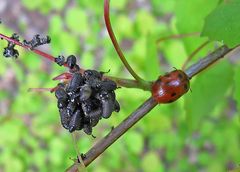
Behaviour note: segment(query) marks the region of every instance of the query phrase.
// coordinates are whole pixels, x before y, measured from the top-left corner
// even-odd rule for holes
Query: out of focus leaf
[[[144,142],[143,139],[143,138],[140,133],[132,131],[133,132],[128,132],[130,133],[126,134],[125,139],[126,148],[130,151],[135,154],[140,154],[141,150],[142,152]]]
[[[151,35],[150,33],[147,37],[146,43],[146,47],[145,62],[143,63],[145,75],[147,76],[147,80],[157,80],[155,79],[159,76],[160,72],[159,67],[160,69],[160,61],[157,54],[157,49],[155,39],[156,41],[156,35]]]
[[[153,28],[157,25],[156,24],[155,18],[146,11],[144,10],[139,10],[136,17],[136,31],[138,31],[141,36],[147,35],[152,32],[155,28]]]
[[[65,5],[67,1],[68,0],[58,0],[56,1],[48,1],[53,9],[61,10]]]
[[[40,3],[41,5],[41,0],[35,0],[30,3],[29,4],[29,0],[21,0],[22,2],[27,8],[31,10],[35,9],[40,6],[41,6]]]
[[[179,30],[183,33],[197,32],[201,31],[202,28],[204,23],[204,19],[217,5],[219,0],[198,0],[190,1],[186,2],[185,0],[178,0],[176,3],[176,9],[177,26]]]
[[[219,0],[198,0],[190,1],[186,2],[185,0],[180,0],[176,1],[175,11],[176,15],[176,25],[179,32],[179,34],[191,33],[195,32],[199,32],[201,31],[204,24],[204,20],[207,15],[217,6]],[[190,54],[194,49],[195,51],[196,47],[203,43],[206,39],[193,37],[191,38],[187,38],[183,39],[188,54]]]
[[[191,92],[186,95],[185,103],[186,115],[186,121],[190,128],[191,129],[195,129],[201,126],[200,124],[203,119],[207,117],[210,117],[213,110],[218,104],[219,99],[220,100],[224,101],[224,96],[225,98],[226,93],[232,84],[233,78],[233,70],[231,65],[225,61],[223,61],[217,65],[214,66],[214,68],[211,68],[203,73],[196,77],[193,84],[191,84],[192,94]]]
[[[240,110],[240,81],[239,83],[240,75],[240,66],[238,66],[235,71],[234,74],[234,97],[237,102],[238,110]]]
[[[80,34],[84,34],[88,33],[89,29],[88,31],[88,21],[87,16],[85,12],[79,8],[74,7],[74,8],[68,10],[66,14],[66,23],[69,29],[75,32]]]
[[[142,161],[142,167],[144,171],[145,172],[163,172],[164,170],[163,166],[162,165],[158,155],[157,154],[153,152],[148,152],[150,153],[147,153],[144,157]]]
[[[203,36],[207,36],[210,40],[219,41],[223,41],[223,43],[229,45],[227,46],[233,47],[239,44],[240,42],[240,35],[239,31],[240,25],[239,20],[240,22],[240,15],[239,11],[240,7],[240,1],[238,0],[232,0],[222,4],[219,6],[209,14],[206,18],[205,24],[203,30],[201,34]]]

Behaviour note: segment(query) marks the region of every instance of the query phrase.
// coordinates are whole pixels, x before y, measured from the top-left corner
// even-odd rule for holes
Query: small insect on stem
[[[159,76],[158,80],[152,85],[152,95],[156,102],[161,103],[170,103],[175,101],[178,99],[189,90],[190,86],[190,82],[188,76],[181,70],[175,70],[162,76]]]

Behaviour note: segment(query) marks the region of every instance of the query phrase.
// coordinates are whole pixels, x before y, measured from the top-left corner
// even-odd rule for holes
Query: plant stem
[[[183,71],[185,69],[187,64],[188,64],[189,60],[190,62],[194,56],[200,51],[209,43],[210,43],[210,41],[206,41],[202,44],[190,54],[184,63],[182,67]]]
[[[84,165],[87,166],[112,144],[129,129],[137,122],[142,118],[156,106],[157,104],[153,98],[150,98],[147,100],[140,106],[128,117],[120,124],[115,128],[107,135],[93,146],[84,156],[83,161],[84,161]]]
[[[105,0],[104,3],[104,14],[105,24],[110,37],[115,49],[119,56],[119,57],[124,65],[132,76],[140,83],[143,83],[144,81],[141,77],[136,74],[138,73],[135,73],[135,72],[131,67],[127,61],[117,41],[111,25],[111,23],[109,15],[110,15],[109,8],[109,4],[110,0]]]
[[[143,81],[139,82],[136,80],[127,79],[114,77],[110,76],[106,76],[104,77],[110,79],[114,81],[120,86],[128,88],[136,88],[144,90],[151,90],[151,82],[141,80]],[[55,57],[51,55],[36,49],[32,49],[28,46],[24,45],[20,42],[13,39],[7,36],[0,33],[0,38],[4,39],[13,43],[35,53],[53,62],[55,62]],[[85,70],[81,68],[81,73],[85,72],[83,71]],[[64,64],[65,67],[67,67],[67,64]],[[39,88],[35,89],[41,91],[41,89],[37,89]],[[47,91],[44,88],[42,89],[45,91]]]
[[[117,85],[122,87],[131,88],[141,89],[145,91],[150,91],[151,89],[152,82],[147,82],[147,81],[143,83],[139,84],[139,82],[135,80],[121,78],[109,76],[105,76],[105,78],[107,78],[111,80],[112,80],[117,83]]]
[[[147,100],[128,117],[123,121],[107,135],[94,145],[85,155],[84,159],[83,159],[85,167],[86,166],[87,166],[99,156],[110,146],[119,138],[141,119],[157,105],[157,103],[152,99],[154,98],[150,98]],[[195,64],[191,66],[185,71],[187,75],[188,75],[190,79],[194,76],[198,74],[212,64],[218,60],[222,58],[233,49],[229,49],[228,47],[224,45],[205,57]],[[75,171],[76,165],[72,165],[69,169]]]
[[[201,34],[198,32],[194,32],[192,33],[180,34],[172,35],[160,38],[155,42],[158,44],[161,42],[165,41],[166,40],[173,39],[177,39],[187,37],[195,36],[199,36]]]
[[[234,49],[232,49],[228,48],[225,44],[217,49],[216,50],[205,57],[201,59],[196,63],[189,67],[185,72],[188,76],[190,78],[191,78],[199,73],[214,63],[222,58],[228,53]]]
[[[0,33],[0,38],[4,39],[15,44],[24,48],[27,50],[31,51],[49,60],[53,62],[55,62],[55,57],[42,51],[35,49],[31,49],[31,47],[26,45],[24,45],[20,42],[13,39],[7,36]],[[66,66],[68,65],[64,64],[65,67],[68,67]]]

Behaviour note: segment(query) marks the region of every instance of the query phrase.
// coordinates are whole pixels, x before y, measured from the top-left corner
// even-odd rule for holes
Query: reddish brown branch
[[[166,40],[173,39],[178,39],[186,37],[197,36],[201,35],[200,34],[199,32],[192,32],[194,33],[190,33],[182,34],[172,35],[160,38],[156,41],[157,44]]]
[[[191,66],[185,71],[187,75],[191,78],[199,73],[214,63],[222,58],[233,49],[228,48],[226,45],[223,46],[217,49],[213,52],[208,55],[204,58],[201,59],[196,63]]]
[[[99,156],[120,137],[126,132],[135,124],[149,112],[158,104],[151,98],[150,98],[146,101],[138,108],[128,117],[123,121],[106,136],[98,142],[85,154],[85,158],[83,159],[85,167],[86,166],[87,166]],[[195,64],[191,66],[185,71],[187,75],[191,78],[196,75],[200,72],[205,69],[212,64],[223,57],[229,52],[234,49],[230,49],[226,46],[222,46]],[[78,171],[74,169],[78,166],[74,164],[68,169],[74,171]]]
[[[197,53],[201,51],[209,42],[210,44],[210,41],[207,41],[202,44],[190,54],[184,63],[182,67],[182,70],[186,70],[185,69],[187,65]]]
[[[115,128],[106,136],[102,139],[95,145],[85,154],[85,158],[83,160],[85,165],[87,166],[112,144],[128,130],[137,122],[142,118],[156,106],[158,104],[152,99],[154,98],[150,98],[147,100],[130,115],[121,123]]]
[[[117,53],[118,53],[119,57],[124,65],[132,76],[136,79],[136,81],[140,82],[140,83],[145,81],[139,76],[138,75],[132,68],[127,61],[118,43],[112,28],[110,18],[109,5],[109,1],[111,0],[105,0],[104,3],[104,18],[106,27],[112,42]]]
[[[27,50],[34,52],[34,53],[39,55],[53,62],[55,62],[55,57],[42,51],[35,49],[31,49],[31,47],[26,45],[24,45],[20,42],[13,39],[7,36],[0,33],[0,38],[4,39],[15,44],[24,48]],[[64,66],[67,67],[66,63]]]

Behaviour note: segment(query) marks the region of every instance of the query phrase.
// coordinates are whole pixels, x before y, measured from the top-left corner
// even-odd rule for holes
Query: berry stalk
[[[0,38],[3,39],[4,39],[10,42],[14,43],[14,44],[24,48],[27,50],[34,52],[34,53],[39,55],[53,62],[55,62],[55,57],[51,55],[37,49],[33,49],[29,46],[25,45],[20,42],[13,39],[5,35],[0,33]],[[64,64],[65,67],[68,67],[66,66],[68,65]]]
[[[117,41],[111,25],[110,16],[109,18],[110,13],[109,6],[110,0],[105,0],[104,3],[104,14],[105,24],[110,37],[115,49],[119,56],[119,57],[124,65],[132,76],[140,83],[144,83],[145,82],[132,68],[127,61]]]

